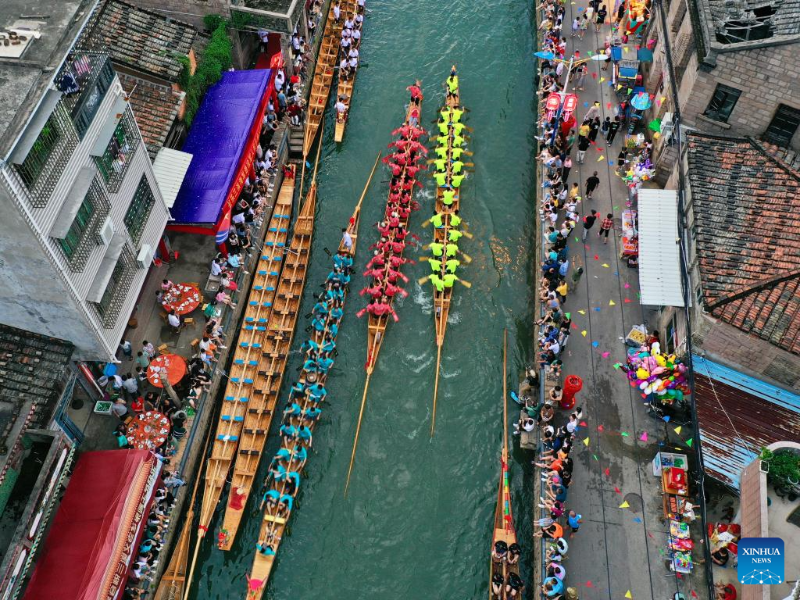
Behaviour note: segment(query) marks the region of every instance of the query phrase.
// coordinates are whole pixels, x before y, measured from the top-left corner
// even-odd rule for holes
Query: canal
[[[320,194],[311,269],[302,314],[310,312],[314,294],[330,268],[325,249],[335,248],[379,150],[386,151],[392,129],[400,125],[409,84],[420,78],[425,96],[423,122],[431,123],[443,98],[443,82],[452,64],[458,64],[463,102],[470,110],[466,123],[475,130],[469,145],[476,167],[462,187],[462,215],[474,237],[459,244],[474,260],[459,275],[474,285],[456,289],[443,356],[435,438],[429,436],[435,361],[431,289],[415,281],[429,271],[427,264],[407,266],[409,297],[395,305],[401,321],[390,326],[371,384],[354,472],[347,499],[343,492],[364,380],[366,320],[354,317],[365,302],[353,292],[338,339],[339,354],[327,385],[329,402],[318,425],[298,503],[265,597],[283,600],[471,598],[486,597],[490,546],[502,440],[502,330],[509,329],[509,387],[514,390],[522,367],[531,359],[534,223],[533,141],[534,123],[531,3],[509,0],[484,3],[467,0],[370,0],[350,121],[343,144],[334,145],[332,120],[325,126],[319,178]],[[260,520],[253,509],[230,553],[212,548],[221,516],[217,514],[201,551],[191,596],[201,600],[243,598]],[[530,580],[531,467],[515,451],[511,472],[517,525],[525,552],[525,580]],[[365,200],[357,266],[363,270],[387,194],[387,171],[380,169]],[[419,196],[423,209],[412,216],[411,229],[427,244],[432,232],[419,226],[432,212],[433,187],[426,177],[426,189]],[[280,407],[284,406],[286,389],[301,363],[297,351],[290,360]],[[293,348],[304,339],[306,323],[301,319]],[[265,456],[271,456],[280,444],[271,436]],[[360,290],[363,278],[355,276],[352,292]]]

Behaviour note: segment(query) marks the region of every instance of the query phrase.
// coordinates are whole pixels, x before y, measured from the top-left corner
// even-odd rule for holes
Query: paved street
[[[588,150],[583,165],[574,164],[567,183],[579,182],[584,196],[586,179],[596,170],[601,181],[592,201],[584,198],[581,216],[596,208],[599,218],[584,244],[580,243],[581,226],[576,227],[577,238],[570,239],[570,261],[584,265],[585,271],[576,289],[571,289],[564,310],[572,314],[573,330],[564,354],[564,374],[575,374],[583,378],[583,390],[578,396],[578,406],[583,406],[588,426],[580,431],[574,454],[575,464],[567,507],[583,515],[584,524],[570,543],[567,584],[578,588],[580,599],[613,598],[647,599],[668,600],[679,590],[690,598],[694,589],[699,597],[704,597],[703,565],[697,565],[692,576],[678,579],[666,568],[665,537],[659,480],[652,474],[650,463],[666,435],[665,423],[648,416],[637,390],[629,387],[625,374],[612,366],[625,360],[624,338],[633,325],[646,323],[650,312],[638,303],[638,271],[619,261],[621,212],[627,208],[627,187],[615,173],[616,158],[624,142],[624,130],[620,129],[610,149],[601,132],[595,145]],[[584,92],[578,92],[577,124],[595,100],[602,102],[601,120],[613,115],[617,100],[610,84],[610,71],[601,71],[602,63],[589,60]],[[571,38],[571,23],[587,6],[586,0],[568,3],[563,28],[568,41],[567,58],[578,49],[583,57],[602,48],[611,25],[603,25],[598,34],[592,24],[583,39]],[[600,221],[609,212],[613,213],[616,234],[604,245],[598,235]],[[633,43],[623,57],[636,56]]]

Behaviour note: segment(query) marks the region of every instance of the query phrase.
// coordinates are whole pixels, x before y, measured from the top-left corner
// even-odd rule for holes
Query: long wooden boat
[[[349,114],[353,90],[357,73],[360,67],[361,55],[358,56],[359,65],[353,73],[347,78],[343,79],[341,71],[339,72],[337,90],[337,100],[341,100],[346,108],[344,112],[340,114],[337,111],[336,118],[334,136],[335,142],[339,143],[343,141],[343,137]],[[355,14],[357,9],[356,0],[342,0],[341,4],[343,11],[346,9],[348,14]],[[361,26],[359,30],[363,30],[363,20]],[[360,41],[358,47],[360,53]]]
[[[431,428],[431,437],[435,432],[437,400],[442,351],[447,327],[452,295],[453,287],[445,287],[442,291],[438,291],[435,286],[433,290],[434,298],[435,339],[437,347],[437,354],[433,400]],[[460,193],[461,187],[453,188],[455,194],[450,205],[444,202],[444,193],[446,188],[437,185],[436,202],[436,214],[443,215],[441,227],[434,227],[433,234],[434,242],[445,245],[449,242],[450,231],[458,228],[456,223],[451,223],[451,217],[460,211]],[[460,91],[457,87],[454,95],[446,94],[445,100],[440,116],[439,124],[447,124],[450,118],[449,132],[452,132],[453,110],[463,114],[463,108],[460,103]],[[440,129],[440,137],[445,137],[446,143],[446,150],[445,159],[449,161],[454,158],[454,152],[458,150],[454,146],[453,137]],[[440,263],[439,275],[442,279],[446,273],[446,267],[447,255],[442,255]],[[447,182],[451,182],[452,170],[448,161],[446,168]],[[455,72],[455,65],[451,71]]]
[[[190,541],[195,513],[194,506],[196,497],[202,473],[198,472],[189,501],[188,510],[181,533],[168,565],[161,578],[158,587],[154,596],[154,600],[178,600],[183,597],[186,583],[187,568],[190,549]],[[207,434],[201,456],[204,460],[210,439],[210,434]]]
[[[324,115],[334,77],[340,46],[340,36],[344,21],[345,13],[341,10],[339,23],[335,21],[334,12],[335,0],[332,0],[330,6],[326,21],[319,53],[317,57],[307,109],[303,146],[303,152],[304,162],[310,151]]]
[[[223,550],[229,550],[236,536],[253,484],[276,407],[296,326],[307,274],[314,228],[314,222],[317,194],[316,179],[322,143],[318,147],[312,179],[305,201],[294,225],[292,240],[284,259],[284,264],[274,301],[271,316],[266,325],[266,337],[261,352],[254,392],[244,411],[242,432],[231,479],[231,487],[217,546]]]
[[[199,518],[198,534],[188,578],[185,586],[184,599],[188,598],[189,590],[200,547],[217,505],[238,446],[248,402],[257,395],[254,384],[262,365],[261,349],[266,342],[267,324],[272,313],[276,290],[282,268],[286,242],[288,238],[295,187],[296,169],[292,165],[284,179],[269,222],[260,258],[256,268],[244,315],[245,325],[241,328],[214,436],[211,455],[206,462],[204,491]]]
[[[508,436],[507,401],[507,331],[504,329],[503,348],[503,444],[501,456],[501,474],[499,482],[492,541],[492,550],[498,542],[502,542],[508,547],[517,543],[517,538],[513,518],[508,471]],[[505,600],[511,596],[506,592],[509,575],[513,572],[518,578],[519,574],[519,559],[512,564],[506,560],[498,561],[490,556],[489,600],[501,599]],[[492,585],[495,575],[501,575],[503,583],[500,595],[493,594]],[[522,589],[517,597],[522,598]]]
[[[394,296],[388,298],[388,303],[392,312],[378,316],[369,313],[368,326],[367,359],[365,364],[366,376],[357,425],[345,487],[345,495],[346,495],[353,469],[370,380],[382,346],[390,316],[393,312]],[[415,123],[414,127],[419,127],[419,117],[422,113],[422,94],[415,102],[412,91],[412,98],[407,107],[403,127],[410,127]],[[410,192],[412,199],[416,183],[416,175],[407,178],[407,167],[403,166],[398,180],[411,181]],[[392,209],[392,190],[390,186],[384,216],[388,217]],[[390,262],[386,260],[381,288],[385,288],[388,281]],[[399,219],[401,228],[408,230],[408,215]],[[420,82],[418,80],[413,87],[419,91]],[[402,259],[402,252],[398,253]]]
[[[260,600],[263,594],[272,571],[279,548],[299,490],[297,484],[290,489],[286,480],[279,481],[271,471],[262,487],[262,506],[268,504],[263,516],[251,571],[248,577],[247,600]],[[327,380],[328,370],[320,372],[303,367],[297,382],[290,392],[287,406],[300,408],[300,415],[295,414],[290,410],[284,415],[284,425],[297,428],[304,423],[312,435],[318,418],[318,406],[325,398],[324,386]],[[362,204],[380,158],[379,153],[371,173],[346,229],[352,242],[349,246],[345,245],[344,236],[334,260],[334,271],[343,264],[347,265],[340,271],[348,275],[356,252]],[[285,461],[287,471],[300,473],[304,467],[312,440],[304,441],[298,437],[291,437],[283,435],[281,448],[273,461],[273,466]],[[307,357],[317,356],[315,348],[321,348],[326,343],[334,342],[342,317],[336,318],[328,311],[320,328],[314,327],[308,345]],[[312,397],[309,386],[319,384],[324,392],[316,392],[321,398]],[[347,292],[345,286],[341,301],[337,303],[338,309],[343,309]],[[302,415],[314,414],[313,419],[304,419]],[[274,502],[267,503],[266,498],[275,498]],[[277,457],[288,456],[288,460]]]

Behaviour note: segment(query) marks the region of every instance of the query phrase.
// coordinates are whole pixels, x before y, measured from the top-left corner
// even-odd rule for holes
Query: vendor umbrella
[[[639,92],[631,98],[630,102],[633,107],[638,110],[644,110],[650,107],[652,103],[648,94],[644,92]]]
[[[551,60],[555,58],[555,56],[553,53],[544,51],[538,51],[534,53],[534,56],[546,60]]]

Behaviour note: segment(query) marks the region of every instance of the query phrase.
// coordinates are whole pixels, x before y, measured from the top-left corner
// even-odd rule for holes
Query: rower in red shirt
[[[389,268],[385,277],[385,281],[391,284],[396,284],[398,278],[402,279],[406,283],[408,282],[408,278],[400,272]]]
[[[358,294],[362,296],[368,294],[372,298],[376,300],[383,295],[383,288],[377,284],[370,287],[363,288]]]
[[[383,267],[386,262],[384,256],[377,250],[373,252],[373,256],[370,260],[366,265],[367,269],[379,267]]]
[[[411,264],[415,264],[414,260],[397,256],[390,256],[389,261],[390,267],[394,269],[399,269],[399,267],[406,263]]]
[[[390,298],[394,297],[398,292],[401,296],[406,297],[408,296],[408,292],[400,287],[390,283],[385,286],[385,295]]]

